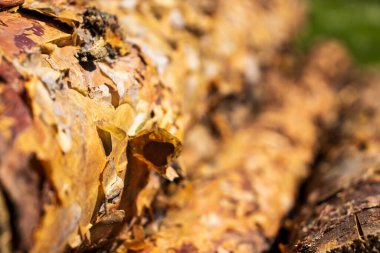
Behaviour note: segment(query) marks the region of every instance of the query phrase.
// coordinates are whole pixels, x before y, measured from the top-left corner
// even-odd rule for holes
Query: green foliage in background
[[[344,43],[349,50],[354,59],[360,64],[367,66],[380,66],[380,0],[309,0],[309,21],[298,41],[298,45],[302,50],[306,50],[313,44],[321,39],[334,38]]]

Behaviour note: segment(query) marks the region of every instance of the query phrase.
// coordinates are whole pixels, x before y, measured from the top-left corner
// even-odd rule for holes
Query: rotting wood
[[[378,82],[379,74],[368,74],[365,78],[358,79],[357,84],[342,90],[339,97],[344,103],[343,116],[338,129],[340,138],[339,144],[331,144],[330,150],[313,176],[308,188],[307,200],[300,212],[296,217],[289,245],[290,251],[307,253],[320,252],[332,252],[336,253],[345,252],[380,252],[380,193],[379,126],[380,104],[376,94],[380,92]]]

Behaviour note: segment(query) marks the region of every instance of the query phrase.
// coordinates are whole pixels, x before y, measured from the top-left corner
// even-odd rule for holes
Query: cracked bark
[[[344,103],[343,116],[341,124],[338,129],[340,136],[340,144],[331,147],[324,160],[315,172],[308,188],[308,194],[307,201],[296,218],[290,243],[293,252],[377,252],[380,248],[380,184],[379,135],[379,121],[380,103],[375,97],[379,90],[378,84],[379,76],[370,74],[363,80],[359,80],[355,86],[343,90],[340,97]]]

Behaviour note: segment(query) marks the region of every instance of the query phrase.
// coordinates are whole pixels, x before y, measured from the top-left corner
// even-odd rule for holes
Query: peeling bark
[[[258,1],[241,0],[231,5],[229,1],[130,1],[37,1],[3,1],[7,7],[0,12],[0,123],[0,186],[6,200],[7,209],[5,213],[11,214],[11,230],[1,234],[12,234],[12,247],[15,252],[61,252],[68,251],[142,249],[146,246],[147,225],[154,223],[151,205],[161,187],[166,184],[157,174],[171,180],[186,173],[174,162],[181,149],[181,141],[187,130],[198,123],[215,103],[248,92],[257,105],[272,94],[258,95],[264,88],[260,83],[260,67],[271,64],[272,59],[297,29],[303,16],[303,8],[298,1],[274,1],[265,5]],[[138,142],[145,132],[149,142]],[[215,90],[212,101],[208,98],[209,90]],[[263,20],[275,20],[276,26]],[[247,113],[253,112],[257,108],[248,108]],[[251,28],[255,32],[246,34]]]
[[[313,53],[305,66],[285,50],[303,20],[303,4],[297,0],[253,1],[249,0],[185,1],[128,1],[42,0],[0,1],[0,208],[0,235],[0,249],[5,252],[85,252],[98,251],[121,252],[134,251],[157,252],[205,252],[212,251],[263,252],[270,247],[284,217],[294,204],[298,187],[308,174],[323,128],[336,122],[336,92],[348,70],[346,58],[337,44],[328,44]],[[371,245],[377,238],[377,193],[378,173],[367,164],[376,163],[376,155],[367,157],[367,144],[376,143],[375,133],[366,139],[363,157],[344,153],[338,158],[354,167],[356,158],[362,171],[352,170],[344,174],[349,186],[335,183],[342,178],[326,172],[320,181],[330,185],[315,204],[342,205],[349,202],[353,209],[341,225],[342,231],[349,231],[354,223],[361,245]],[[355,130],[346,129],[348,141],[358,140]],[[327,163],[332,163],[338,155],[333,152]],[[356,119],[344,126],[349,128],[361,120]],[[361,203],[350,200],[365,197]],[[352,179],[360,174],[360,181]],[[177,160],[183,148],[183,157]]]
[[[219,121],[218,128],[229,134],[215,135],[211,129],[207,129],[208,125],[199,126],[189,133],[182,157],[188,165],[188,181],[183,183],[182,188],[170,191],[169,198],[161,200],[157,205],[166,206],[167,214],[163,220],[160,229],[152,238],[146,252],[163,252],[172,250],[174,252],[265,252],[269,250],[277,234],[283,219],[294,205],[298,188],[308,174],[310,165],[313,161],[315,149],[319,146],[319,139],[323,133],[320,125],[331,126],[336,120],[336,112],[335,89],[341,76],[346,76],[345,71],[334,72],[330,67],[320,63],[328,53],[333,66],[346,61],[346,56],[341,48],[334,43],[328,43],[315,50],[302,70],[298,80],[288,79],[282,69],[272,69],[264,78],[268,91],[277,92],[277,96],[273,96],[272,103],[256,115],[245,114],[236,122],[241,122],[241,127],[236,131],[234,121]],[[227,110],[221,108],[208,115],[225,117],[242,106],[241,101],[232,99]]]

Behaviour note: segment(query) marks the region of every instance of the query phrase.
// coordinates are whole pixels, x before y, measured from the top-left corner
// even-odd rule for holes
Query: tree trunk
[[[0,25],[0,185],[6,207],[1,209],[1,246],[3,251],[28,252],[47,252],[80,251],[102,249],[111,251],[143,248],[145,236],[141,229],[149,207],[162,183],[155,173],[172,180],[181,173],[172,162],[179,154],[182,148],[181,141],[187,130],[198,123],[208,111],[222,100],[249,92],[255,103],[247,112],[257,111],[257,105],[273,96],[260,82],[260,68],[278,64],[271,62],[281,47],[285,45],[302,20],[303,8],[297,1],[272,1],[269,5],[258,1],[193,1],[35,1],[27,0],[22,6],[18,6],[22,1],[1,1]]]
[[[349,71],[347,58],[343,50],[332,42],[315,49],[305,64],[286,50],[293,36],[303,21],[303,5],[297,0],[284,1],[238,0],[133,1],[39,0],[0,0],[0,252],[127,252],[134,251],[157,252],[264,252],[270,248],[285,216],[294,205],[299,186],[308,174],[317,149],[326,133],[322,130],[339,122],[337,93]],[[371,84],[359,100],[351,101],[361,88],[348,88],[339,93],[343,101],[348,101],[347,115],[341,129],[342,141],[329,152],[325,162],[313,177],[308,201],[298,219],[291,243],[295,251],[306,252],[342,251],[379,248],[379,172],[377,168],[378,136],[377,99],[372,97],[379,88]]]
[[[309,187],[307,201],[296,219],[290,243],[293,252],[377,252],[380,248],[380,163],[379,157],[380,145],[379,119],[380,105],[377,95],[380,91],[378,84],[379,76],[369,77],[355,87],[350,87],[342,91],[340,96],[345,103],[344,116],[339,129],[341,137],[340,143],[334,147],[327,153],[327,157],[315,173]]]
[[[253,117],[249,113],[237,120],[222,120],[208,130],[209,124],[200,125],[189,132],[182,157],[188,165],[188,181],[183,184],[181,189],[168,191],[169,198],[158,199],[156,204],[168,212],[162,222],[160,229],[151,239],[146,252],[224,252],[266,252],[271,246],[281,225],[282,220],[293,206],[299,185],[308,173],[308,169],[314,158],[314,150],[318,145],[321,132],[320,125],[330,125],[335,121],[336,104],[334,98],[335,91],[332,83],[337,84],[346,73],[345,69],[346,56],[336,44],[326,44],[314,52],[310,57],[309,63],[303,68],[299,80],[289,79],[282,69],[272,69],[264,78],[268,90],[278,93],[264,110]],[[237,116],[242,107],[241,98],[228,99],[228,105],[221,103],[219,109],[207,114],[212,118],[232,118]],[[221,129],[230,134],[215,136],[215,129]],[[326,55],[330,55],[331,65],[326,65],[324,61]],[[233,122],[242,122],[237,131]],[[337,70],[330,66],[342,66]]]

